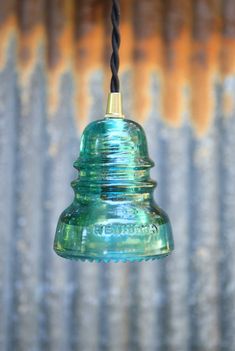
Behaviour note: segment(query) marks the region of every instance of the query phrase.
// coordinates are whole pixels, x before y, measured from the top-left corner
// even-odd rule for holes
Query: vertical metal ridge
[[[192,2],[190,1],[178,0],[180,1],[169,1],[165,2],[163,14],[163,38],[164,42],[163,53],[163,75],[162,84],[163,98],[162,102],[163,118],[174,127],[181,126],[183,123],[183,113],[185,109],[186,101],[184,97],[184,93],[189,84],[190,70],[190,62],[192,19]]]
[[[102,291],[99,282],[99,265],[95,263],[93,264],[89,263],[85,263],[81,265],[80,278],[81,284],[80,288],[79,307],[76,312],[77,316],[78,323],[79,337],[77,341],[77,349],[86,351],[95,350],[99,350],[100,335],[99,334],[100,327],[99,324],[99,311],[100,301],[99,296]]]
[[[49,191],[48,186],[50,179],[51,166],[50,161],[48,156],[49,142],[47,115],[46,81],[46,74],[41,72],[42,74],[40,78],[44,86],[41,90],[41,103],[40,112],[42,116],[42,122],[43,128],[41,137],[42,139],[42,147],[41,152],[43,155],[44,161],[41,169],[42,177],[41,203],[42,217],[43,221],[42,225],[39,245],[40,259],[40,268],[39,272],[40,278],[40,289],[38,305],[39,305],[39,328],[38,332],[39,336],[39,350],[43,349],[47,349],[48,343],[48,312],[47,299],[49,287],[48,282],[48,277],[49,263],[48,265],[50,253],[49,247],[45,244],[48,242],[48,237],[50,232],[49,221],[50,223],[49,216],[50,218],[49,209]]]
[[[42,194],[43,188],[43,177],[42,170],[44,166],[44,150],[43,146],[44,120],[44,112],[42,108],[42,97],[45,90],[45,83],[43,79],[45,71],[45,57],[43,47],[43,36],[44,26],[42,12],[43,3],[41,0],[31,4],[27,1],[23,1],[18,9],[19,39],[19,60],[18,71],[17,99],[16,116],[18,123],[16,171],[14,184],[15,188],[16,218],[15,225],[13,270],[12,291],[13,296],[12,307],[14,315],[12,322],[12,330],[9,343],[9,349],[32,349],[39,350],[40,328],[39,303],[41,297],[40,260],[40,240],[43,224]]]
[[[234,240],[235,212],[235,192],[234,179],[235,175],[234,160],[234,156],[235,144],[234,140],[235,124],[234,120],[235,110],[233,106],[231,118],[226,118],[221,112],[221,118],[219,126],[220,134],[219,142],[220,146],[219,154],[220,158],[220,167],[219,176],[220,178],[219,187],[221,195],[220,206],[220,249],[218,253],[219,261],[219,268],[218,275],[220,287],[220,297],[218,302],[219,306],[220,318],[221,342],[220,346],[222,350],[232,351],[235,340],[234,330],[235,326],[234,317],[235,306],[234,281],[235,277],[234,260],[234,250],[235,244]],[[229,91],[233,99],[235,98],[234,94],[235,82],[234,75],[226,78],[222,87],[221,88],[221,95],[223,95],[225,90]],[[222,112],[220,107],[219,111]]]
[[[165,346],[168,350],[188,350],[189,346],[189,330],[188,287],[189,280],[188,273],[188,248],[189,196],[191,190],[189,186],[189,160],[188,147],[190,135],[189,132],[190,128],[187,124],[180,128],[167,128],[163,125],[160,131],[160,135],[164,135],[161,145],[164,160],[164,164],[161,165],[162,179],[159,185],[162,189],[162,203],[163,208],[168,214],[171,220],[175,243],[175,249],[170,257],[163,262],[164,266],[167,304],[165,326],[166,329],[164,338]]]
[[[121,12],[121,21],[120,26],[121,34],[121,38],[126,38],[121,40],[120,53],[120,69],[121,73],[124,71],[128,70],[132,64],[133,60],[133,45],[134,41],[133,28],[133,6],[134,0],[130,0],[126,1],[124,0],[120,0]],[[107,53],[110,51],[106,49]]]
[[[128,308],[129,302],[128,285],[129,275],[128,277],[129,269],[129,264],[119,263],[121,264],[114,264],[116,263],[110,265],[109,272],[109,288],[108,293],[106,296],[108,309],[107,307],[106,313],[109,335],[107,346],[107,351],[117,351],[119,350],[128,351]],[[122,336],[120,339],[120,334]]]
[[[93,97],[88,88],[92,85],[91,80],[92,75],[98,73],[102,75],[103,67],[104,44],[105,38],[104,34],[103,7],[104,5],[94,0],[81,0],[76,3],[75,10],[76,17],[75,30],[76,37],[75,44],[76,48],[75,59],[75,74],[77,75],[76,86],[76,93],[75,98],[76,98],[77,124],[81,133],[91,118],[90,113],[91,104],[93,103]],[[99,86],[100,91],[103,86]]]
[[[48,86],[48,106],[49,116],[53,116],[57,110],[60,102],[60,89],[63,76],[71,72],[74,77],[75,46],[75,28],[74,17],[75,5],[72,0],[63,1],[50,0],[47,5],[49,9],[46,17],[47,45],[48,79],[49,77]]]
[[[215,111],[216,98],[213,93],[213,88],[216,83],[219,69],[218,63],[221,46],[221,24],[219,2],[216,0],[211,1],[205,0],[198,0],[194,2],[193,21],[192,65],[191,70],[191,79],[192,99],[191,101],[192,121],[198,135],[204,135],[208,131],[212,124]]]
[[[147,7],[144,2],[140,0],[134,1],[133,12],[134,43],[133,48],[133,74],[134,108],[136,121],[143,122],[147,119],[151,109],[151,101],[149,92],[150,88],[152,74],[156,71],[161,71],[162,67],[162,58],[163,50],[161,33],[162,21],[162,5],[161,1],[150,0]]]
[[[112,339],[110,335],[110,331],[112,330],[112,327],[110,319],[110,308],[111,303],[110,299],[112,287],[112,283],[110,281],[110,272],[112,263],[108,265],[104,263],[101,263],[98,268],[99,268],[98,273],[99,286],[98,299],[98,331],[97,350],[103,351],[107,351],[112,349],[110,343]]]
[[[61,91],[58,109],[55,113],[56,117],[48,119],[47,129],[49,134],[49,159],[50,167],[49,178],[47,182],[48,190],[47,206],[48,216],[48,234],[44,244],[49,250],[47,257],[46,278],[47,290],[44,297],[47,309],[47,328],[46,333],[47,347],[52,350],[62,349],[68,349],[70,344],[70,333],[68,320],[72,317],[70,306],[71,290],[71,284],[69,272],[71,268],[70,262],[62,261],[53,251],[53,241],[59,214],[72,202],[73,196],[72,190],[70,187],[70,183],[75,176],[75,172],[72,166],[76,156],[77,140],[75,124],[73,116],[73,109],[71,93],[73,86],[73,80],[71,74],[67,72],[61,80]]]
[[[222,11],[222,37],[221,60],[220,62],[221,66],[221,70],[223,77],[235,73],[235,27],[233,19],[235,11],[235,4],[233,0],[223,0]]]
[[[44,89],[44,82],[40,80],[43,75],[43,63],[39,61],[36,66],[28,84],[28,93],[30,97],[27,104],[20,95],[18,113],[19,123],[18,146],[16,183],[16,193],[17,219],[15,231],[14,276],[13,291],[14,299],[13,305],[15,309],[14,313],[15,315],[12,331],[12,349],[18,347],[22,349],[34,348],[38,350],[39,340],[39,307],[38,302],[40,298],[40,292],[39,288],[40,284],[40,238],[43,220],[42,213],[41,195],[43,183],[42,170],[44,161],[42,132],[44,127],[42,111],[40,107],[41,101],[41,93]],[[31,212],[33,208],[37,210]]]
[[[44,6],[44,0],[38,0],[31,2],[28,0],[23,0],[18,8],[17,16],[18,22],[19,45],[18,58],[19,84],[20,88],[20,92],[22,104],[26,106],[29,102],[27,101],[28,97],[27,91],[28,92],[31,81],[31,77],[34,73],[36,65],[37,65],[39,60],[45,60],[45,46],[44,48],[45,40],[45,29]]]
[[[6,83],[0,85],[0,167],[1,172],[0,185],[1,202],[0,207],[1,244],[0,247],[0,349],[5,350],[10,349],[11,342],[12,326],[14,318],[13,299],[13,290],[12,285],[13,281],[14,269],[15,235],[16,213],[16,203],[15,199],[16,191],[16,171],[17,169],[16,162],[18,126],[17,119],[17,94],[16,90],[17,82],[16,69],[15,54],[16,38],[11,38],[8,43],[5,66],[0,70],[0,80]]]
[[[156,339],[159,335],[158,329],[160,329],[158,324],[161,320],[159,305],[159,289],[161,285],[159,277],[159,270],[156,262],[144,262],[139,266],[138,293],[138,313],[136,322],[138,327],[138,331],[136,336],[138,339],[139,350],[145,350],[154,351],[161,341]]]
[[[152,304],[152,312],[149,318],[153,320],[148,332],[146,325],[142,334],[140,334],[143,338],[148,333],[152,333],[152,340],[140,340],[141,350],[145,349],[146,343],[151,349],[159,351],[165,350],[166,346],[165,342],[167,333],[168,305],[168,297],[166,271],[166,259],[152,262],[149,277],[152,275],[151,290],[153,295],[151,300]],[[160,99],[161,79],[160,74],[153,74],[151,80],[152,110],[148,119],[145,124],[145,128],[147,137],[150,157],[154,161],[155,165],[151,172],[152,178],[157,181],[157,188],[155,192],[155,198],[157,205],[163,208],[164,206],[164,199],[165,195],[164,180],[165,174],[164,149],[162,143],[162,119],[159,104]],[[139,283],[139,290],[143,289],[144,275]],[[140,321],[139,325],[141,329],[142,313],[137,317]]]
[[[128,324],[127,328],[128,332],[128,336],[127,345],[128,345],[127,350],[131,350],[131,349],[139,351],[140,349],[138,337],[138,331],[139,333],[138,324],[138,295],[139,273],[139,266],[140,265],[131,263],[127,265],[129,265],[128,280]]]
[[[201,349],[206,349],[215,351],[220,349],[219,308],[218,304],[219,290],[218,272],[219,248],[219,201],[220,197],[219,178],[219,146],[218,144],[219,130],[217,126],[217,121],[220,117],[217,112],[213,125],[207,135],[200,139],[193,137],[191,148],[191,163],[190,167],[191,173],[191,196],[192,202],[190,210],[190,242],[189,251],[190,285],[189,289],[190,305],[191,331],[191,338],[190,343],[192,348],[197,347]]]
[[[16,4],[16,0],[10,0],[6,2],[6,1],[1,0],[0,3],[1,8],[0,25],[0,39],[1,37],[0,44],[0,70],[2,70],[7,62],[8,56],[8,46],[12,39],[12,37],[16,37],[17,35],[17,25]]]

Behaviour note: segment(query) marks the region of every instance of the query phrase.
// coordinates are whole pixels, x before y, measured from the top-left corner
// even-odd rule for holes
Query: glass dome
[[[174,246],[170,222],[165,212],[156,205],[153,198],[153,193],[156,183],[150,179],[150,170],[154,164],[149,158],[145,134],[141,126],[129,119],[108,117],[94,122],[87,126],[81,138],[80,153],[79,157],[74,164],[79,173],[78,179],[72,182],[75,195],[73,202],[61,215],[58,222],[54,244],[54,249],[58,255],[68,259],[96,261],[139,261],[164,257],[172,251]]]

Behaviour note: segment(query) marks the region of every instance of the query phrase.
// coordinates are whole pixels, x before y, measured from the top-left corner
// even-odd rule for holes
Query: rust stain
[[[20,33],[20,39],[19,58],[21,74],[24,76],[24,80],[27,80],[27,76],[32,72],[34,68],[38,58],[38,50],[40,45],[45,42],[45,35],[44,26],[41,24],[36,24],[35,27],[30,30],[30,32],[22,33]]]
[[[108,1],[103,3],[102,11],[103,13],[103,22],[104,32],[107,34],[104,36],[103,49],[103,66],[104,82],[103,87],[105,95],[106,98],[110,90],[110,82],[111,76],[110,63],[111,51],[112,53],[111,46],[111,35],[112,31],[110,15],[111,13],[111,7],[112,3]],[[120,28],[122,27],[122,23],[120,23]],[[121,42],[121,48],[123,43],[124,42]],[[121,8],[123,12],[123,8],[121,7]],[[122,60],[120,63],[122,64]],[[121,5],[121,0],[120,3]]]
[[[121,0],[121,22],[120,75],[128,70],[132,73],[134,107],[136,120],[143,122],[147,119],[152,105],[151,86],[151,77],[156,73],[161,81],[161,107],[164,120],[173,126],[181,126],[183,113],[187,108],[188,97],[186,91],[190,91],[191,95],[190,105],[193,125],[199,135],[203,135],[210,126],[215,107],[214,84],[216,80],[235,74],[235,0],[197,0],[193,1],[183,0]],[[109,65],[111,50],[111,25],[110,18],[111,2],[95,0],[20,0],[0,1],[1,6],[0,19],[0,70],[5,66],[7,49],[12,35],[16,35],[17,41],[19,77],[21,86],[21,100],[27,105],[29,82],[38,61],[45,58],[40,56],[47,52],[49,89],[49,114],[54,116],[59,104],[61,79],[66,72],[74,73],[76,121],[79,129],[83,130],[88,121],[93,99],[90,92],[92,75],[97,72],[104,76],[104,86],[98,87],[108,93],[111,73]],[[230,115],[234,108],[232,92],[225,87],[223,103],[224,115]]]
[[[77,14],[76,23],[76,61],[75,65],[77,85],[76,94],[77,123],[81,132],[83,130],[88,121],[89,112],[92,102],[92,97],[89,90],[89,83],[92,73],[98,70],[102,71],[103,67],[104,30],[103,15],[103,7],[102,2],[95,0],[79,0],[76,4],[77,6],[74,12]],[[102,89],[101,85],[100,89]]]
[[[222,77],[224,79],[230,75],[234,75],[235,73],[235,39],[223,37],[222,42],[221,62],[220,60]],[[234,100],[233,95],[234,95],[232,91],[224,91],[223,94],[223,102],[222,106],[224,115],[225,117],[231,116],[234,109]]]
[[[208,129],[210,125],[214,111],[215,105],[215,98],[213,92],[213,88],[215,81],[217,73],[215,57],[217,53],[216,47],[218,43],[218,37],[214,34],[210,39],[204,46],[204,47],[200,44],[194,43],[193,47],[194,51],[194,60],[195,60],[192,64],[191,85],[192,89],[192,98],[191,102],[192,114],[192,120],[198,134],[203,135]],[[200,61],[201,57],[206,61],[203,65]]]
[[[32,2],[29,0],[22,0],[20,5],[18,8],[18,15],[19,37],[19,59],[18,63],[19,69],[19,77],[21,89],[21,100],[23,111],[27,107],[28,103],[29,96],[28,92],[30,80],[31,75],[35,68],[36,64],[38,60],[39,48],[45,41],[45,32],[43,12],[43,6],[44,4],[42,0],[39,0]]]
[[[229,92],[225,91],[224,93],[223,91],[223,100],[222,107],[224,116],[227,117],[231,116],[234,109],[234,103],[233,94]]]
[[[233,0],[225,0],[223,6],[223,35],[222,42],[221,63],[221,67],[222,73],[224,76],[235,73],[235,1]]]
[[[192,97],[191,103],[192,113],[192,120],[198,135],[204,135],[210,126],[215,107],[215,100],[213,88],[215,81],[218,76],[218,62],[221,44],[220,24],[221,24],[218,12],[218,0],[197,0],[195,3],[195,18],[194,37],[192,51],[191,81]]]
[[[222,74],[224,77],[231,74],[235,74],[235,37],[233,38],[224,37],[222,40],[221,60],[221,70]]]
[[[164,52],[163,77],[162,83],[163,97],[162,103],[163,107],[163,118],[173,126],[179,126],[182,120],[183,111],[185,110],[185,105],[184,88],[188,85],[189,77],[189,61],[191,45],[191,26],[192,10],[190,2],[186,0],[169,0],[165,2],[164,31],[164,37],[165,41]]]
[[[120,0],[121,12],[121,24],[120,28],[121,36],[120,57],[120,71],[121,73],[125,71],[130,68],[133,62],[132,54],[133,50],[133,29],[132,22],[133,10],[132,12],[133,6],[133,0]],[[109,45],[111,45],[110,42]]]
[[[223,15],[222,47],[221,56],[221,61],[220,59],[222,77],[225,78],[230,75],[235,75],[235,0],[224,0]],[[231,116],[234,108],[234,104],[233,93],[232,91],[224,90],[223,95],[223,112],[226,117]]]
[[[134,58],[133,75],[134,110],[135,110],[134,116],[137,121],[144,122],[147,118],[152,104],[150,90],[152,72],[161,71],[162,63],[162,44],[161,29],[162,7],[161,1],[149,0],[146,7],[146,3],[141,0],[136,0],[134,3],[134,16],[133,14],[134,22],[135,36],[133,58]]]
[[[49,13],[50,15],[48,19],[48,55],[49,77],[49,115],[54,115],[58,107],[60,90],[60,85],[61,79],[65,73],[73,71],[74,51],[74,5],[72,0],[52,0],[50,4],[51,7]]]
[[[15,6],[15,1],[7,0],[9,1],[0,0],[0,5],[1,9],[0,14],[0,69],[1,71],[4,67],[6,63],[8,45],[11,37],[17,33],[16,25],[17,21],[15,10],[16,4]]]

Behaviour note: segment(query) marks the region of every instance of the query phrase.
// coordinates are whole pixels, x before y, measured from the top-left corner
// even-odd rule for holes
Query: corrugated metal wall
[[[88,122],[103,116],[110,75],[108,65],[110,47],[109,0],[20,0],[0,0],[0,279],[0,351],[7,351],[206,351],[235,351],[235,72],[235,2],[231,0],[171,0],[122,0],[122,22],[121,75],[126,115],[144,125],[149,143],[150,155],[156,164],[152,176],[159,181],[156,196],[158,203],[169,213],[173,226],[176,248],[173,255],[161,261],[130,264],[71,263],[56,256],[51,249],[58,216],[73,197],[69,182],[76,177],[72,165],[79,151],[79,134]]]

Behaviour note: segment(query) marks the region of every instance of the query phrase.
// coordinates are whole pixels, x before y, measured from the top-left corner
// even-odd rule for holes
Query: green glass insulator
[[[171,227],[167,214],[155,204],[152,193],[157,183],[150,179],[150,170],[154,164],[149,158],[145,134],[141,126],[130,120],[122,118],[106,118],[93,122],[87,126],[81,138],[80,155],[74,165],[79,172],[78,179],[72,182],[75,195],[73,203],[61,214],[57,227],[54,245],[54,249],[57,254],[65,258],[78,260],[101,261],[107,262],[112,261],[137,261],[160,258],[170,254],[174,246]]]

